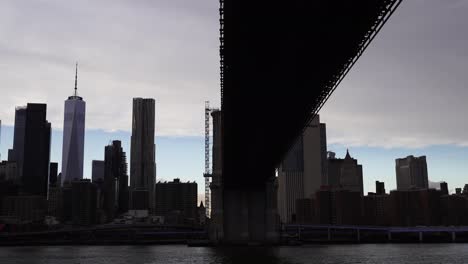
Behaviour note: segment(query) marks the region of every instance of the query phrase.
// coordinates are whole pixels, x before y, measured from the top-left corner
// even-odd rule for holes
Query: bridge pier
[[[276,194],[275,187],[272,181],[268,181],[264,188],[244,190],[240,189],[223,189],[223,224],[224,236],[221,243],[228,244],[274,244],[279,243],[279,225],[276,206]]]
[[[423,239],[423,232],[420,231],[419,234],[419,241],[420,243],[424,242]]]
[[[456,241],[456,233],[457,232],[453,231],[451,233],[452,242],[455,243]]]

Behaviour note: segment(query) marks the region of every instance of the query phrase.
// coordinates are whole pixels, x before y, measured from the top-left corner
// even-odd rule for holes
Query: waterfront
[[[177,263],[244,264],[270,263],[275,264],[296,264],[311,263],[322,264],[355,263],[381,263],[385,264],[408,263],[422,264],[437,263],[465,263],[468,258],[468,244],[365,244],[361,245],[312,245],[297,247],[285,247],[263,248],[258,247],[246,248],[235,247],[228,248],[189,247],[181,245],[155,246],[66,246],[32,247],[6,247],[0,248],[0,263],[5,264],[28,264],[32,263],[51,264],[125,264],[129,263],[142,264]]]

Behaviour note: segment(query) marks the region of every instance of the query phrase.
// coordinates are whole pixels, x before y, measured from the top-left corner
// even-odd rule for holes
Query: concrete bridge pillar
[[[457,232],[453,231],[451,233],[452,242],[455,243],[456,241],[456,233]]]
[[[357,232],[357,242],[360,243],[361,239],[360,234],[360,230],[358,227]]]
[[[391,242],[392,240],[392,235],[391,231],[388,231],[387,236],[388,242]]]
[[[423,240],[423,232],[419,232],[419,242],[421,242],[422,244]]]
[[[223,207],[224,219],[223,223],[224,237],[221,243],[234,244],[247,244],[251,243],[268,244],[274,244],[279,243],[279,220],[277,215],[276,202],[276,193],[274,184],[270,181],[266,183],[264,188],[242,190],[244,189],[223,189]]]

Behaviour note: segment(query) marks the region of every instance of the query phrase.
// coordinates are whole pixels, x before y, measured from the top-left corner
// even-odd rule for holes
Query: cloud
[[[199,135],[203,133],[204,101],[211,100],[214,105],[219,104],[218,29],[218,2],[209,0],[143,1],[78,1],[72,2],[50,1],[1,1],[0,6],[0,69],[2,73],[0,77],[0,118],[7,124],[12,124],[14,119],[14,107],[29,102],[44,102],[48,104],[48,118],[56,129],[63,126],[63,102],[73,91],[75,61],[79,60],[79,93],[87,102],[87,128],[109,130],[131,130],[132,97],[151,97],[156,99],[157,135]]]
[[[455,9],[445,1],[435,0],[424,1],[404,1],[350,73],[325,106],[321,113],[321,120],[327,122],[328,142],[354,146],[369,146],[390,148],[399,147],[419,148],[434,145],[451,145],[468,146],[468,124],[466,117],[468,110],[468,74],[468,28],[467,5],[458,5],[461,1],[450,1],[460,7]]]
[[[132,97],[152,97],[156,99],[157,135],[183,136],[203,134],[203,109],[205,100],[210,100],[214,106],[219,106],[218,0],[131,0],[75,1],[48,0],[34,1],[12,0],[0,2],[0,103],[0,117],[4,124],[12,124],[14,119],[14,107],[29,102],[44,102],[48,104],[48,118],[55,128],[61,128],[63,121],[63,101],[72,93],[75,61],[79,61],[79,92],[87,102],[87,129],[121,130],[130,131]],[[467,0],[421,0],[417,1],[404,1],[322,110],[322,121],[327,122],[329,143],[357,146],[400,147],[422,147],[430,145],[449,144],[468,146],[467,98],[468,40]]]

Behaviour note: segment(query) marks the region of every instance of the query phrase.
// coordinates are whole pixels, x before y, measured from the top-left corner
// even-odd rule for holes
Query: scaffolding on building
[[[209,217],[210,215],[210,179],[211,175],[210,162],[210,115],[211,111],[209,101],[205,101],[205,170],[204,174],[205,182],[205,202],[206,216]]]

